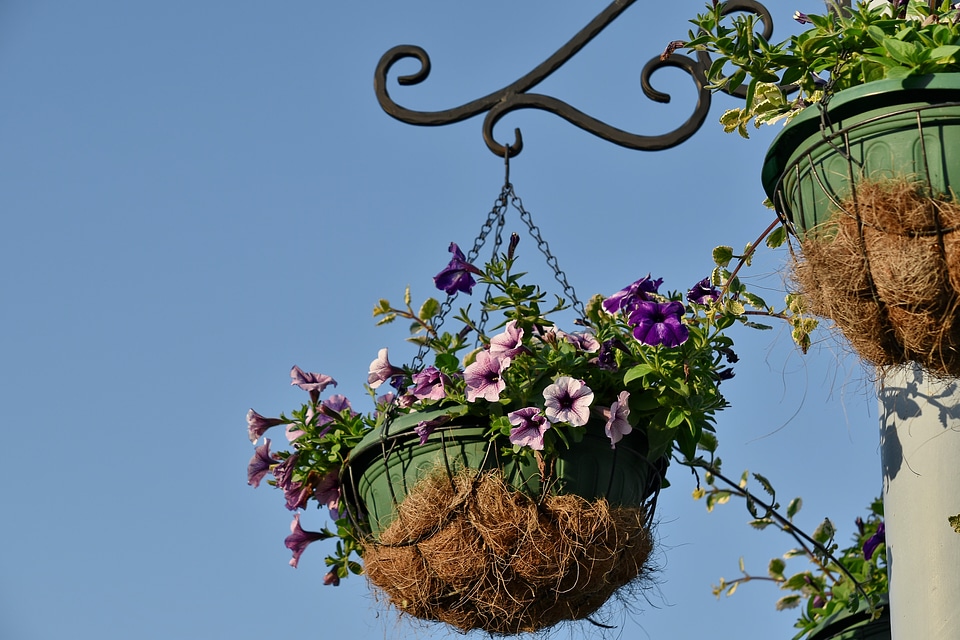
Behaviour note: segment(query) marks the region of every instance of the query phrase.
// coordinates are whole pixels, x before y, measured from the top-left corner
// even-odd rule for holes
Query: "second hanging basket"
[[[960,376],[960,206],[953,191],[960,182],[960,74],[936,74],[866,84],[837,93],[825,107],[805,109],[773,142],[765,160],[762,177],[767,192],[785,223],[801,240],[802,258],[795,267],[796,278],[814,313],[832,319],[864,360],[881,367],[915,361],[932,374]]]

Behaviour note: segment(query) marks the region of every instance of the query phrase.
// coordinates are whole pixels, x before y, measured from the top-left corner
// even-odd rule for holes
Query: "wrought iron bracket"
[[[375,71],[374,84],[378,102],[387,114],[405,123],[423,126],[439,126],[456,123],[486,112],[482,128],[483,138],[490,151],[500,157],[514,157],[524,148],[519,128],[514,128],[514,141],[507,145],[498,143],[493,134],[494,127],[503,117],[513,111],[532,108],[550,112],[578,127],[614,144],[636,150],[655,151],[677,146],[695,134],[703,124],[711,106],[711,90],[707,87],[706,72],[711,63],[709,55],[700,51],[693,57],[672,53],[668,56],[657,56],[646,63],[641,72],[641,88],[649,99],[662,103],[670,103],[670,95],[654,89],[650,81],[654,72],[665,67],[679,68],[690,76],[696,88],[698,97],[692,114],[676,129],[660,135],[645,135],[627,132],[588,115],[561,100],[547,95],[528,92],[562,66],[633,4],[637,0],[615,0],[558,50],[529,73],[501,89],[457,107],[439,111],[417,111],[399,105],[389,94],[387,87],[389,73],[394,64],[406,58],[415,58],[421,67],[414,73],[397,77],[397,83],[403,86],[419,84],[427,79],[431,70],[431,61],[426,51],[417,45],[399,45],[388,50],[381,58]],[[723,13],[753,12],[762,18],[764,38],[769,39],[773,31],[773,23],[769,11],[756,0],[727,0]],[[743,89],[732,93],[743,98]]]

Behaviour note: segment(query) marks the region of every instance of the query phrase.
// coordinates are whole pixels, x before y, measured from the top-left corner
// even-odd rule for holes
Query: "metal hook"
[[[510,162],[509,162],[511,155],[516,155],[511,153],[511,147],[509,144],[504,146],[504,152],[505,176],[504,187],[505,189],[510,187]]]

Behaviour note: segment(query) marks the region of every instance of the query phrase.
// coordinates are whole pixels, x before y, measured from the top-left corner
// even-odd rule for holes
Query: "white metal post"
[[[960,637],[960,536],[947,520],[960,513],[960,379],[937,380],[912,365],[891,370],[883,379],[880,391],[881,421],[881,454],[883,471],[886,544],[890,583],[890,602],[893,640],[955,640]]]

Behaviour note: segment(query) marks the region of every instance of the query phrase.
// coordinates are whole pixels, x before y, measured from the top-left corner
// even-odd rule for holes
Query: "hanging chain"
[[[586,318],[585,309],[560,267],[557,258],[551,253],[549,245],[543,238],[540,230],[534,222],[530,213],[524,207],[521,199],[516,194],[510,180],[509,162],[510,148],[508,144],[505,153],[505,181],[500,193],[479,232],[472,247],[466,256],[466,262],[474,264],[489,235],[493,232],[493,241],[492,256],[494,260],[503,243],[503,232],[508,208],[512,207],[520,214],[520,218],[526,225],[531,236],[537,242],[537,247],[545,257],[547,264],[553,271],[555,279],[562,286],[564,295],[568,297],[576,313],[582,318]],[[447,296],[432,320],[433,331],[437,334],[453,305],[456,294]],[[421,371],[424,359],[429,351],[429,344],[422,343],[411,365],[412,371]],[[482,334],[489,316],[488,305],[484,303],[477,329]],[[485,301],[489,301],[491,293],[489,285],[485,293]]]

